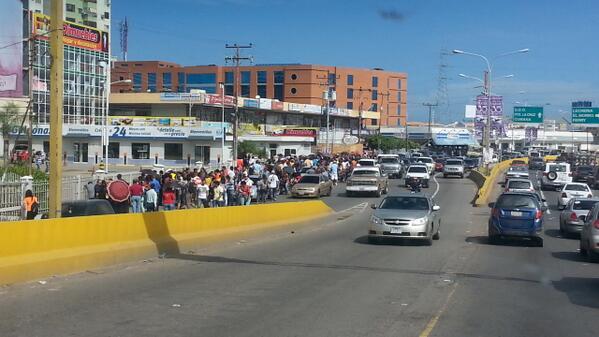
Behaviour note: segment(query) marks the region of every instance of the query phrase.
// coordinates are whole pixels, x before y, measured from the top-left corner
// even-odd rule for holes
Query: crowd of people
[[[137,178],[130,182],[124,181],[121,175],[117,175],[116,179],[128,183],[129,195],[125,201],[117,201],[112,199],[108,189],[111,181],[99,179],[94,183],[90,181],[85,187],[89,198],[110,200],[116,213],[137,213],[167,210],[235,206],[256,203],[276,202],[278,196],[288,194],[292,186],[299,181],[302,173],[314,173],[327,175],[334,183],[345,180],[361,156],[345,154],[330,157],[321,155],[278,157],[266,160],[252,157],[237,160],[234,166],[210,170],[201,168],[159,171],[155,170],[142,170]]]

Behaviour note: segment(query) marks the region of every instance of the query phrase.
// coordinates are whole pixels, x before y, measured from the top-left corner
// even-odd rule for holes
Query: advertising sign
[[[168,101],[197,102],[203,103],[204,101],[204,95],[196,93],[161,93],[160,96],[160,101]]]
[[[108,52],[109,48],[108,32],[101,31],[95,28],[64,21],[63,26],[63,41],[65,45],[68,45],[95,51]],[[49,39],[50,26],[50,17],[40,13],[33,13],[32,34],[37,36],[38,39],[47,40]]]
[[[284,103],[280,101],[274,100],[272,100],[271,106],[272,110],[284,110]]]
[[[293,127],[275,127],[271,129],[272,136],[284,136],[305,137],[316,137],[317,133],[316,128]]]
[[[0,44],[3,48],[0,52],[0,97],[19,97],[23,95],[22,86],[23,52],[23,46],[20,42],[23,40],[22,27],[23,10],[22,1],[18,0],[4,0],[0,2],[0,22],[2,26],[0,33]]]
[[[527,127],[525,130],[525,138],[527,142],[532,142],[536,140],[538,136],[538,129],[535,127]]]
[[[512,121],[515,123],[533,123],[538,124],[543,123],[543,119],[544,115],[543,111],[543,107],[525,107],[515,106],[514,109],[513,117]]]
[[[245,98],[243,102],[243,107],[252,108],[259,108],[259,101],[255,99],[249,99]]]
[[[572,108],[572,115],[571,120],[573,124],[599,124],[599,108],[592,108]]]
[[[110,126],[108,130],[111,138],[170,138],[175,139],[198,138],[210,138],[214,139],[222,137],[222,130],[215,128],[193,127],[165,127],[143,126]],[[68,137],[100,137],[102,133],[102,127],[91,125],[76,125],[70,126],[65,124],[63,128],[63,136]],[[49,125],[39,125],[32,129],[32,136],[49,136]],[[10,133],[15,136],[18,132],[18,126]],[[26,134],[26,131],[21,130],[21,134]]]
[[[468,119],[472,119],[476,117],[476,113],[477,109],[476,110],[476,105],[466,105],[465,108],[465,118]]]
[[[205,97],[205,104],[212,105],[222,106],[222,102],[223,100],[221,95],[215,94],[206,94]],[[233,96],[224,96],[224,102],[225,106],[229,106],[231,107],[235,105],[235,97]]]
[[[484,130],[487,124],[487,117],[490,113],[491,125],[490,136],[491,138],[496,137],[505,136],[505,130],[502,120],[503,114],[503,100],[502,96],[492,96],[488,97],[484,95],[479,95],[477,98],[476,110],[475,125],[476,135],[477,139],[483,139]]]
[[[271,110],[272,108],[272,100],[268,99],[264,99],[262,97],[259,101],[259,108],[262,109]]]

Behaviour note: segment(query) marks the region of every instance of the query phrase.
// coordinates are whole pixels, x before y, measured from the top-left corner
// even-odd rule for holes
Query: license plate
[[[364,191],[365,189],[366,188],[361,186],[359,187],[358,188],[359,191]]]
[[[520,217],[524,214],[521,212],[517,211],[513,211],[510,213],[511,215],[512,216]]]
[[[390,232],[392,234],[400,234],[402,233],[402,229],[399,227],[391,227]]]

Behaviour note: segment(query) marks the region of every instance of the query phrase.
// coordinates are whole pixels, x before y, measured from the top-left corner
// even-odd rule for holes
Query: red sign
[[[64,44],[96,51],[108,52],[109,41],[108,40],[108,33],[95,28],[64,21],[63,26],[63,40]],[[38,39],[49,40],[50,24],[50,17],[40,13],[33,13],[32,32]]]
[[[206,94],[206,100],[205,104],[212,105],[222,105],[223,100],[221,95],[213,94]],[[235,97],[233,96],[224,96],[224,104],[227,106],[234,106],[235,104]]]
[[[271,104],[271,110],[283,110],[284,108],[284,103],[282,102],[273,100]]]

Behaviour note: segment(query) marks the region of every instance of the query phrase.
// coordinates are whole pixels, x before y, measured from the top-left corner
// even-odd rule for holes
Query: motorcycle
[[[421,192],[422,184],[420,178],[415,177],[411,177],[408,183],[408,186],[411,192],[414,193],[419,193]]]

